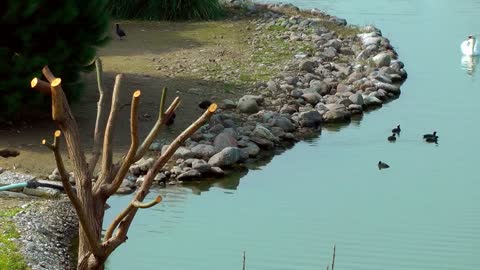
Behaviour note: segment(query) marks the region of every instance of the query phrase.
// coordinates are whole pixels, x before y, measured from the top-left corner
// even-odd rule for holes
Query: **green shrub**
[[[199,19],[203,20],[208,19],[216,19],[222,15],[222,8],[218,0],[109,0],[108,8],[112,16],[117,19],[133,19],[156,20],[176,20]]]
[[[47,64],[54,74],[62,79],[64,89],[67,95],[73,101],[80,96],[82,88],[79,82],[80,71],[86,71],[96,55],[96,47],[103,45],[108,39],[109,16],[106,10],[107,0],[31,0],[27,1],[9,0],[1,0],[0,5],[0,27],[2,35],[0,42],[0,114],[12,114],[22,107],[26,108],[32,104],[38,104],[49,99],[30,90],[30,80],[35,76],[40,76],[42,67]]]

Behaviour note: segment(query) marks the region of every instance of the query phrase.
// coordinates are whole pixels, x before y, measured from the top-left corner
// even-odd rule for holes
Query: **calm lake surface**
[[[183,270],[242,269],[242,252],[246,250],[247,270],[288,269],[324,269],[331,261],[333,244],[337,245],[335,269],[423,270],[432,269],[480,269],[480,199],[479,154],[480,144],[478,119],[480,96],[480,77],[478,70],[472,70],[477,59],[462,59],[459,46],[469,33],[480,33],[480,1],[470,0],[343,0],[299,1],[294,4],[306,8],[317,7],[359,25],[376,24],[392,42],[410,74],[400,98],[386,105],[382,109],[366,114],[361,121],[341,128],[340,132],[324,130],[320,137],[300,143],[257,170],[250,170],[247,175],[199,189],[175,188],[151,192],[152,198],[159,193],[164,197],[164,202],[152,209],[140,211],[129,235],[128,243],[117,250],[109,262],[109,269],[158,269]],[[106,220],[112,219],[129,201],[130,196],[112,198]],[[437,130],[440,137],[438,146],[423,143],[420,135]],[[387,143],[386,138],[397,123],[401,124],[403,132],[395,144]],[[380,160],[390,163],[392,169],[379,171],[375,165]]]

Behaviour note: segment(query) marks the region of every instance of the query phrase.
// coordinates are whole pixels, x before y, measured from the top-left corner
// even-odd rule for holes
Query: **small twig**
[[[61,178],[62,183],[65,191],[76,211],[83,229],[84,229],[88,239],[90,245],[94,254],[101,254],[99,243],[96,241],[95,236],[88,222],[87,216],[84,210],[69,181],[69,175],[66,170],[61,156],[59,148],[61,132],[60,130],[56,130],[54,134],[54,139],[53,144],[48,144],[44,138],[41,143],[46,146],[54,152],[56,162]]]

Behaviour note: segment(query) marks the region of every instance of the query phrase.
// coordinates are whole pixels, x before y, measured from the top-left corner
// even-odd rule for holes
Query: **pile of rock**
[[[174,162],[162,170],[155,178],[159,184],[175,184],[180,182],[222,176],[238,164],[255,160],[261,152],[284,146],[302,138],[305,134],[319,129],[325,123],[348,122],[353,114],[360,114],[369,109],[379,107],[384,103],[400,95],[400,86],[407,76],[403,63],[397,59],[397,54],[386,38],[382,37],[380,30],[371,26],[356,30],[359,35],[343,37],[323,26],[325,21],[340,26],[346,25],[346,20],[324,14],[315,9],[311,11],[312,17],[284,15],[275,11],[287,8],[295,10],[295,6],[279,4],[261,5],[269,11],[262,12],[255,21],[259,36],[273,26],[281,27],[285,31],[278,31],[277,37],[291,43],[300,42],[308,42],[314,49],[313,53],[297,52],[281,74],[265,83],[257,83],[255,88],[237,101],[223,100],[220,104],[222,108],[211,120],[189,139],[183,147],[179,148],[172,158]],[[142,176],[153,163],[153,159],[142,159],[130,168],[130,174],[126,179],[121,193],[130,192],[143,180]],[[169,146],[164,145],[162,152]],[[253,7],[250,11],[258,10]]]

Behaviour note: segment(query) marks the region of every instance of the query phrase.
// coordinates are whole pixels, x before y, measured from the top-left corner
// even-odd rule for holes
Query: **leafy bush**
[[[47,64],[55,75],[62,78],[63,88],[70,99],[75,100],[80,96],[82,89],[79,79],[80,71],[86,71],[96,55],[96,47],[103,45],[108,40],[109,16],[106,8],[108,0],[31,0],[27,1],[9,0],[1,0],[0,5],[0,27],[2,35],[0,42],[0,115],[11,114],[17,111],[24,105],[39,104],[48,99],[30,90],[30,80],[35,76],[40,76],[42,67]]]
[[[215,19],[222,15],[222,8],[218,0],[109,0],[108,9],[113,17],[119,19],[133,19],[156,20],[165,20],[206,19]]]

